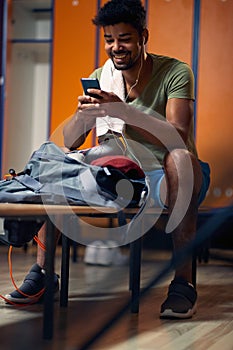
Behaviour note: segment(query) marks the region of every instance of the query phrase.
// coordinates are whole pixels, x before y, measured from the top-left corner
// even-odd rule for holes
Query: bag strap
[[[12,179],[14,180],[25,186],[27,188],[35,192],[40,190],[41,189],[43,185],[38,181],[33,178],[27,174],[23,174],[15,177]]]

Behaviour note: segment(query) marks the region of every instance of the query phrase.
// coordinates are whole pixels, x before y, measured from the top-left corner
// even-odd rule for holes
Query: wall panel
[[[200,44],[198,90],[197,103],[197,141],[200,157],[209,161],[212,171],[212,184],[205,204],[221,205],[233,200],[233,162],[232,158],[233,142],[232,132],[233,122],[233,88],[233,66],[232,62],[233,54],[233,0],[227,0],[225,1],[219,0],[201,0]]]
[[[148,51],[177,58],[191,64],[192,50],[193,2],[192,0],[173,0],[169,1],[163,0],[149,0],[148,17],[148,25],[150,32],[150,36],[148,46]]]
[[[95,42],[96,30],[91,21],[96,12],[97,4],[97,0],[79,1],[73,1],[55,0],[54,5],[54,39],[52,63],[53,70],[52,73],[52,88],[51,111],[51,133],[56,142],[62,144],[62,127],[65,120],[76,110],[77,104],[77,99],[78,95],[82,94],[82,89],[79,78],[87,76],[94,69],[95,55]]]
[[[7,40],[7,36],[10,31],[10,24],[12,13],[12,0],[5,0],[0,3],[1,8],[1,12],[0,35],[1,36],[0,41],[1,56],[0,71],[1,80],[0,95],[0,119],[1,127],[0,125],[1,140],[0,155],[1,159],[0,174],[2,178],[5,173],[6,169],[7,150],[6,138],[5,136],[8,132],[8,124],[6,120],[5,116],[8,112],[8,103],[7,94],[9,82],[11,65],[10,60],[11,46],[9,40]],[[6,22],[6,27],[4,26]],[[6,16],[6,18],[3,17]]]

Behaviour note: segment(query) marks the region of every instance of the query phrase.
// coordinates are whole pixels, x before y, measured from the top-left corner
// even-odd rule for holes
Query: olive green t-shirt
[[[194,78],[191,68],[185,63],[173,58],[151,54],[150,55],[153,61],[152,75],[147,85],[140,96],[128,104],[143,111],[145,113],[160,119],[166,118],[166,108],[167,100],[171,98],[182,98],[194,100]],[[126,126],[125,135],[129,142],[128,156],[138,159],[144,170],[148,171],[163,167],[162,166],[164,157],[167,152],[167,148],[157,146],[147,142],[147,140],[142,138],[141,134],[137,134],[133,128],[129,126]],[[193,133],[193,123],[192,123],[187,144],[188,150],[197,156]],[[90,76],[100,79],[102,67],[95,70]],[[145,151],[141,151],[143,147]]]

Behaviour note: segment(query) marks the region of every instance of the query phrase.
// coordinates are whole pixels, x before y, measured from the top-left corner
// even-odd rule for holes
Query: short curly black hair
[[[138,32],[140,35],[146,26],[146,12],[140,0],[109,0],[104,6],[99,9],[98,13],[92,21],[96,25],[101,27],[105,27],[105,26],[117,24],[122,22],[131,24]]]

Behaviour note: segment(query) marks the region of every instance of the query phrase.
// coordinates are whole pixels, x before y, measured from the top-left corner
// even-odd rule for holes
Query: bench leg
[[[43,338],[48,340],[52,339],[53,335],[54,321],[54,305],[53,307],[54,301],[54,267],[55,245],[55,228],[53,223],[53,219],[48,217],[46,223],[46,242],[45,265],[45,272],[46,270],[45,279],[45,288],[44,299],[43,322]]]
[[[130,243],[130,287],[129,285],[131,292],[131,312],[134,313],[138,313],[139,311],[139,306],[140,288],[140,284],[141,262],[141,249],[142,241],[141,237],[135,241]]]
[[[60,300],[60,306],[63,307],[67,307],[68,303],[68,298],[69,278],[69,269],[70,249],[70,240],[67,236],[63,235],[62,236],[62,252],[61,271],[61,281]]]

